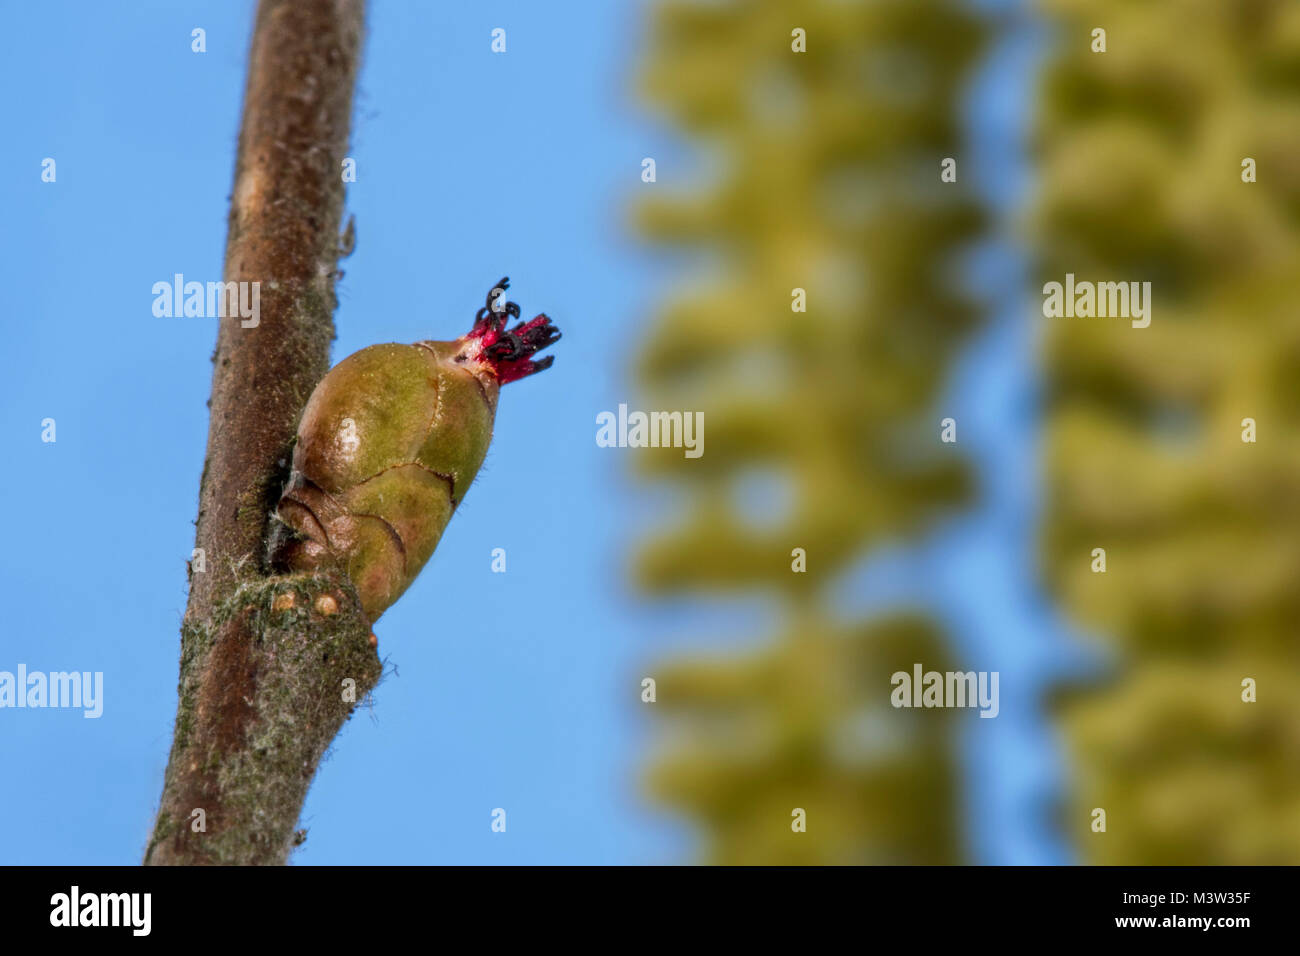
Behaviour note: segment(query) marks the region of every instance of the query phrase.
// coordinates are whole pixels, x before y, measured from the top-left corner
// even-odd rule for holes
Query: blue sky
[[[378,636],[391,668],[372,709],[358,713],[337,740],[306,803],[300,864],[377,863],[671,862],[690,858],[689,828],[641,804],[638,781],[648,735],[635,702],[643,665],[670,647],[661,637],[712,609],[647,605],[626,586],[629,546],[651,515],[651,496],[627,481],[624,457],[594,444],[594,413],[628,400],[630,357],[670,275],[667,263],[630,239],[626,223],[644,155],[656,156],[661,181],[689,157],[633,95],[644,5],[599,2],[446,4],[373,2],[352,138],[359,179],[348,188],[359,240],[340,287],[334,360],[374,342],[456,337],[466,330],[489,285],[506,273],[526,317],[545,310],[565,332],[552,370],[504,390],[489,460],[419,581],[382,619]],[[0,423],[8,440],[0,492],[10,504],[0,561],[7,611],[0,637],[0,669],[104,671],[106,712],[98,721],[56,709],[0,714],[0,863],[134,863],[141,857],[158,797],[174,718],[179,626],[205,440],[215,319],[153,317],[151,285],[178,272],[202,281],[219,277],[252,3],[135,3],[131,16],[103,4],[50,2],[10,6],[5,55],[11,113],[0,169],[6,188],[7,346],[1,355]],[[975,517],[901,562],[925,578],[939,565],[956,575],[951,588],[927,595],[951,619],[964,652],[1043,678],[1035,642],[1053,627],[1028,585],[1032,467]],[[992,862],[1060,861],[1062,853],[1036,824],[1016,822],[1054,780],[1051,742],[1032,706],[1010,711],[968,757],[978,853]],[[982,466],[991,489],[1032,453],[1032,419],[999,416],[1033,388],[1010,374],[1033,359],[1017,319],[1015,258],[1004,249],[991,253],[1001,265],[1005,319],[975,346],[968,376],[954,382],[954,401],[995,410],[974,428],[992,451]],[[1016,126],[1004,107],[1032,64],[1018,46],[972,99],[975,117]],[[980,174],[1001,199],[1013,194],[1020,176],[1014,151],[988,132]],[[549,504],[523,524],[490,499],[517,495],[525,483]],[[506,27],[508,54],[490,53],[490,31]],[[490,574],[491,550],[506,548],[508,573]],[[489,830],[494,807],[510,814],[505,836]],[[42,158],[57,160],[57,183],[39,181]],[[207,53],[190,52],[192,28],[206,29]],[[56,419],[57,442],[40,442],[40,422]]]

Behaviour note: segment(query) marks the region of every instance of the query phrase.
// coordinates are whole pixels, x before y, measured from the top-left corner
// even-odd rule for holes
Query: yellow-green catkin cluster
[[[1042,0],[1055,45],[1042,82],[1038,142],[1042,178],[1034,222],[1039,282],[1151,282],[1147,317],[1043,317],[1048,380],[1044,554],[1050,589],[1082,628],[1098,638],[1108,661],[1104,679],[1063,695],[1060,706],[1072,784],[1063,823],[1084,861],[1102,864],[1300,864],[1300,518],[1300,369],[1300,5],[1291,0]]]
[[[647,783],[656,800],[683,812],[701,827],[701,858],[716,863],[954,862],[963,858],[952,711],[894,709],[889,675],[917,664],[943,671],[953,664],[939,628],[922,616],[889,610],[866,617],[836,612],[834,590],[878,547],[907,540],[970,493],[958,445],[941,443],[939,401],[952,360],[981,316],[958,286],[954,257],[984,226],[961,178],[960,97],[984,35],[962,4],[940,0],[736,4],[662,2],[655,7],[643,89],[695,147],[703,168],[688,169],[660,157],[639,187],[638,226],[652,239],[714,266],[664,304],[638,364],[644,408],[703,412],[708,439],[699,458],[665,447],[638,452],[637,467],[647,479],[673,486],[675,508],[637,554],[638,583],[655,596],[756,596],[773,631],[753,635],[750,649],[693,653],[648,666],[660,736]],[[744,488],[759,475],[785,491],[785,502],[756,510],[743,505]],[[957,183],[940,181],[945,158],[958,159]]]

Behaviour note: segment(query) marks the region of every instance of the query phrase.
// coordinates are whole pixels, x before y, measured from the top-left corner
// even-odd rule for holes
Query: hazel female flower
[[[310,396],[299,425],[290,476],[275,513],[283,525],[272,544],[272,563],[282,570],[307,571],[342,569],[349,575],[372,624],[408,588],[432,554],[449,519],[478,473],[490,442],[500,387],[549,367],[554,358],[533,359],[535,354],[560,339],[560,332],[544,314],[508,329],[508,321],[520,315],[519,305],[503,300],[509,279],[503,278],[490,292],[469,333],[456,340],[374,345],[345,358],[324,377]]]

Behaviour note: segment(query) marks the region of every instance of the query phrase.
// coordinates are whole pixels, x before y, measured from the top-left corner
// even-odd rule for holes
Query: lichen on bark
[[[323,575],[287,575],[246,583],[206,621],[187,625],[187,652],[193,656],[183,668],[176,733],[168,775],[185,771],[172,805],[160,814],[145,862],[160,862],[159,856],[217,864],[283,862],[292,846],[296,821],[316,766],[340,728],[378,682],[383,668],[370,641],[370,628],[351,585]],[[247,680],[234,685],[222,682],[229,671],[213,659],[238,655]],[[203,830],[195,830],[195,810],[204,810]]]

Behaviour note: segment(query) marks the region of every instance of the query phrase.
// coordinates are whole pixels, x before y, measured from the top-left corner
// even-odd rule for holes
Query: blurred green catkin
[[[657,682],[658,749],[646,782],[654,798],[699,824],[702,860],[717,863],[955,863],[964,857],[951,710],[892,709],[890,675],[918,663],[940,671],[950,666],[946,640],[925,616],[903,610],[847,621],[832,608],[832,589],[873,550],[911,537],[971,494],[959,445],[941,443],[938,401],[953,359],[983,316],[960,287],[957,257],[984,230],[984,216],[962,181],[961,99],[985,32],[961,4],[944,0],[857,3],[768,1],[729,4],[664,2],[655,4],[643,92],[686,136],[707,171],[687,184],[682,169],[659,161],[656,183],[642,183],[636,219],[642,234],[701,267],[663,305],[639,360],[642,408],[702,410],[707,427],[703,457],[664,447],[636,452],[640,475],[675,491],[676,509],[636,555],[637,583],[652,596],[751,597],[771,608],[772,629],[741,653],[692,653],[647,669]],[[757,475],[784,492],[785,501],[746,506],[743,488]],[[944,157],[959,158],[958,183],[939,181]],[[806,833],[791,829],[796,807],[806,812]],[[792,571],[797,547],[806,550],[806,573]],[[793,311],[797,288],[806,292],[807,311]],[[807,52],[794,52],[796,28],[804,31]]]
[[[1059,711],[1066,735],[1073,786],[1063,825],[1087,862],[1109,864],[1300,864],[1300,645],[1295,638],[1300,605],[1300,307],[1300,5],[1293,0],[1039,0],[1055,43],[1042,84],[1037,150],[1042,177],[1033,220],[1039,281],[1151,281],[1150,327],[1115,318],[1045,318],[1047,500],[1042,551],[1050,589],[1079,623],[1104,641],[1112,661],[1103,681],[1062,694]],[[1258,682],[1257,703],[1242,701],[1245,678]],[[1096,28],[1106,30],[1106,52],[1092,52]],[[1105,548],[1106,571],[1093,571],[1095,548]],[[1257,165],[1257,182],[1242,181],[1247,158]],[[1106,832],[1091,828],[1097,807],[1106,812]],[[1257,442],[1242,441],[1248,418],[1257,424]]]

